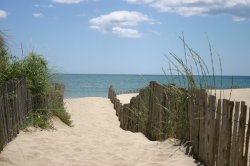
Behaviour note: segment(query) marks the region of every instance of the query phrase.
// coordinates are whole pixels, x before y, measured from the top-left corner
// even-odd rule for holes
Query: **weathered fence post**
[[[238,152],[239,156],[238,163],[239,166],[243,165],[244,155],[243,151],[244,149],[245,132],[246,117],[247,105],[246,107],[245,102],[241,102],[241,110],[239,123],[238,140]]]
[[[185,89],[178,88],[171,85],[163,86],[151,81],[149,86],[139,91],[139,95],[131,99],[130,104],[126,104],[122,105],[116,97],[116,93],[112,90],[112,86],[109,90],[109,97],[114,104],[117,114],[120,118],[120,124],[121,128],[135,132],[142,132],[149,140],[160,140],[165,139],[168,134],[180,139],[189,139],[191,143],[193,153],[195,158],[202,161],[205,165],[212,166],[247,166],[248,158],[250,130],[250,107],[249,110],[248,124],[246,128],[247,107],[244,102],[236,102],[234,106],[234,102],[224,99],[219,99],[217,103],[216,97],[208,94],[206,90],[201,90],[185,91]],[[175,91],[175,90],[182,91],[187,94],[182,96],[182,94]],[[188,124],[187,128],[184,123]]]
[[[249,110],[248,123],[247,130],[246,141],[245,146],[244,161],[243,166],[247,166],[248,156],[249,158],[248,154],[249,150],[249,146],[250,132],[250,107]]]
[[[62,84],[55,84],[54,88],[55,90],[55,95],[54,96],[56,97],[56,101],[59,103],[54,103],[57,105],[53,106],[56,108],[62,106],[64,102],[63,100],[64,96],[65,86]]]
[[[139,119],[139,126],[138,130],[144,134],[145,136],[146,134],[146,128],[148,121],[149,104],[149,89],[147,88],[143,89],[141,89],[139,93],[140,102],[139,105],[139,115],[138,113]]]
[[[216,97],[211,95],[210,94],[208,102],[209,100],[208,114],[210,114],[209,119],[207,122],[208,128],[206,140],[208,145],[207,148],[207,165],[210,166],[214,166],[215,161],[214,150],[214,141],[215,127],[215,123],[216,103]]]
[[[231,155],[230,162],[230,166],[237,166],[238,162],[238,147],[237,149],[238,145],[238,127],[239,123],[238,122],[240,110],[239,112],[240,104],[240,102],[237,102],[235,103],[234,116],[233,126],[232,141],[231,153],[230,157]]]
[[[14,138],[18,134],[23,121],[26,117],[28,113],[31,109],[31,103],[30,98],[31,96],[26,86],[26,82],[24,77],[19,78],[8,81],[0,86],[0,151],[3,149],[6,144]]]

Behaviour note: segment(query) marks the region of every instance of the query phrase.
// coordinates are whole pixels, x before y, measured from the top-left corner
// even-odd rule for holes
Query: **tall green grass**
[[[161,132],[166,133],[166,138],[170,137],[181,138],[185,138],[185,135],[181,135],[180,131],[189,131],[189,126],[187,116],[188,106],[190,102],[196,105],[200,105],[199,101],[205,91],[208,93],[213,93],[213,95],[216,95],[215,75],[215,56],[210,42],[207,36],[208,46],[208,50],[211,64],[208,64],[198,52],[191,48],[185,40],[184,35],[178,37],[183,45],[184,52],[184,56],[179,56],[171,51],[166,57],[169,63],[169,71],[172,76],[177,75],[180,83],[184,87],[180,87],[173,85],[173,80],[169,80],[168,84],[166,87],[171,93],[172,104],[173,102],[176,108],[171,107],[164,107],[166,117],[162,122],[158,122],[164,124],[164,129],[163,127]],[[220,57],[218,56],[219,65],[216,65],[220,67],[220,74],[222,78],[222,64]],[[220,91],[220,99],[221,97],[221,89]],[[165,75],[168,72],[164,71]],[[221,88],[222,86],[222,79],[221,80]]]
[[[3,37],[0,32],[0,85],[9,80],[23,75],[26,79],[26,84],[32,95],[33,109],[32,113],[26,119],[26,125],[31,125],[45,129],[50,128],[54,128],[50,118],[54,115],[59,117],[65,123],[70,126],[71,124],[70,115],[66,111],[63,104],[63,100],[58,98],[59,94],[55,90],[55,84],[54,86],[53,76],[50,72],[48,66],[48,62],[44,59],[42,55],[39,55],[33,52],[29,53],[28,55],[23,58],[18,58],[10,54],[6,48],[5,42]]]

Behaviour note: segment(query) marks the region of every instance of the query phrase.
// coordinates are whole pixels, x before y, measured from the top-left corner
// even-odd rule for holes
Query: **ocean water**
[[[125,92],[138,89],[138,88],[142,88],[148,85],[150,81],[156,81],[163,84],[170,83],[174,83],[177,85],[185,86],[180,76],[151,75],[123,75],[89,74],[55,74],[55,81],[65,85],[65,98],[89,97],[97,96],[100,97],[107,97],[108,93],[108,89],[111,84],[117,92]],[[217,76],[213,77],[208,77],[207,79],[210,85],[214,85],[215,81],[215,88],[230,88],[233,84],[233,87],[242,88],[250,88],[250,76],[233,76],[235,77],[229,76]],[[200,79],[197,75],[196,78],[198,83]]]

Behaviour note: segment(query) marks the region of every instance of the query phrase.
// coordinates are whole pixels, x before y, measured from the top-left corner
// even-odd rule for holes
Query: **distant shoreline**
[[[137,74],[133,73],[135,74],[130,74],[124,73],[126,74],[110,73],[54,73],[52,74],[59,75],[123,75],[127,76],[125,75],[132,76],[180,76],[178,75],[172,75],[168,74],[170,75],[160,74]],[[222,77],[220,76],[225,77],[250,77],[250,74],[249,76],[245,75],[233,75],[227,74],[225,75],[214,75],[216,77]],[[207,75],[210,77],[213,77],[213,75]],[[193,75],[196,76],[203,76],[201,75]]]
[[[183,82],[183,77],[174,76],[156,75],[112,75],[104,74],[106,75],[98,74],[59,74],[54,76],[54,79],[59,83],[65,85],[65,98],[87,97],[92,96],[107,97],[108,91],[109,86],[112,85],[116,92],[121,93],[127,93],[136,92],[136,90],[146,87],[150,81],[155,81],[159,83],[164,84],[173,83],[181,87],[186,86]],[[231,76],[226,76],[222,77],[218,75],[215,79],[216,85],[214,86],[218,89],[224,89],[233,87],[234,88],[250,88],[250,76],[245,77],[243,76],[234,77],[233,81]],[[208,80],[209,85],[213,85],[214,81],[212,77],[209,77]],[[199,77],[196,77],[196,80],[199,81]],[[221,83],[221,78],[222,80],[222,86]]]
[[[222,96],[224,92],[224,98],[227,99],[230,97],[230,92],[231,94],[231,100],[234,101],[245,101],[248,106],[250,107],[250,88],[241,88],[237,89],[232,89],[232,92],[231,89],[216,89],[217,92],[216,93],[217,98],[219,98],[220,92],[221,90],[222,94],[221,92]],[[121,94],[117,95],[119,100],[120,98],[121,100],[121,102],[125,104],[125,103],[129,103],[130,99],[135,96],[139,94],[137,93],[129,93],[125,94]],[[95,96],[84,96],[82,97],[73,97],[69,98],[65,97],[64,99],[66,100],[71,99],[75,99],[92,98],[101,98],[106,99],[109,97]],[[222,97],[223,99],[223,96]]]

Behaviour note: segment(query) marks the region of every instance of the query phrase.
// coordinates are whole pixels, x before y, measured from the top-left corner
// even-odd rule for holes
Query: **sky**
[[[184,49],[182,41],[178,38],[183,34],[188,45],[198,52],[210,68],[211,59],[208,38],[211,44],[215,69],[215,74],[220,74],[219,57],[222,61],[223,75],[250,75],[250,0],[0,0],[0,30],[4,33],[9,49],[14,56],[22,57],[21,46],[25,55],[32,51],[43,55],[49,62],[51,68],[54,72],[67,73],[113,74],[163,74],[163,69],[169,75],[169,62],[166,56],[169,57],[170,53],[174,53],[183,59],[184,55]]]

